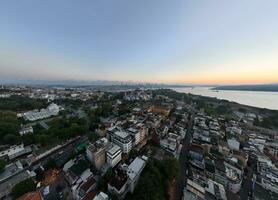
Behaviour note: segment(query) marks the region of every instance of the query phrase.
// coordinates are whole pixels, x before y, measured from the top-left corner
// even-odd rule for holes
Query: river
[[[257,107],[262,108],[266,108],[274,110],[278,110],[278,92],[272,92],[250,91],[245,91],[223,90],[213,91],[211,87],[185,87],[183,88],[171,88],[178,92],[189,93],[197,95],[212,97],[215,97],[219,99],[223,99],[227,100],[241,104]]]

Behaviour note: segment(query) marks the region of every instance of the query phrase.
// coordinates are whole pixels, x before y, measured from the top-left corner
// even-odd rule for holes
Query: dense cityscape
[[[254,199],[258,198],[277,199],[278,195],[277,112],[242,105],[224,100],[176,92],[170,89],[145,89],[102,91],[78,87],[72,88],[62,87],[3,85],[1,89],[0,107],[1,111],[0,124],[1,150],[0,171],[0,198],[25,200],[30,199],[71,199],[94,200],[123,199],[222,199]]]
[[[278,0],[221,1],[169,0],[58,0],[36,1],[0,0],[0,200],[278,200],[278,20]]]

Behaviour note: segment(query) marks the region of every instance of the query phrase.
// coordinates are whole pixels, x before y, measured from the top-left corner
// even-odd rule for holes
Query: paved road
[[[248,198],[248,194],[251,190],[252,192],[252,182],[253,172],[255,165],[255,163],[251,163],[253,164],[249,167],[248,168],[248,173],[247,171],[246,179],[243,181],[242,186],[240,193],[240,199],[243,200],[247,200]]]
[[[186,171],[188,166],[188,162],[187,158],[190,142],[192,136],[193,128],[193,122],[194,116],[191,116],[189,122],[187,131],[184,141],[183,139],[183,144],[180,155],[179,159],[180,169],[180,175],[178,181],[177,179],[176,194],[176,200],[181,200],[183,195],[183,189],[184,189],[187,178],[186,175]]]

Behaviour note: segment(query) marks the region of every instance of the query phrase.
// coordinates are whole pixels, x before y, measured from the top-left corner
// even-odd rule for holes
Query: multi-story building
[[[146,156],[142,156],[142,158],[138,157],[128,166],[127,171],[128,179],[130,186],[130,190],[132,194],[133,192],[135,187],[139,179],[140,175],[144,168],[146,164],[146,162],[148,158]]]
[[[139,144],[141,140],[141,136],[139,131],[137,129],[133,128],[130,128],[129,127],[128,132],[132,137],[133,142],[133,146],[135,146]]]
[[[238,193],[241,187],[242,181],[243,172],[241,168],[240,167],[235,164],[237,163],[230,162],[226,162],[225,160],[224,164],[226,169],[226,176],[228,180],[228,187],[230,191],[234,193]]]
[[[228,179],[229,183],[228,181],[228,186],[229,190],[233,193],[235,193],[239,192],[240,188],[241,188],[242,180],[240,176],[235,170],[231,169],[226,169],[227,171],[226,170],[226,175]]]
[[[117,131],[115,132],[111,132],[109,133],[111,141],[112,142],[120,147],[123,153],[129,153],[129,152],[132,148],[132,139],[131,134],[130,136],[127,132],[121,131]]]
[[[192,180],[191,179],[187,179],[187,183],[184,192],[183,200],[192,199],[198,199],[203,200],[208,199],[212,199],[227,200],[227,197],[225,189],[223,185],[216,182],[210,179],[200,180],[196,179]]]
[[[106,160],[108,165],[112,167],[113,167],[118,164],[121,160],[121,157],[122,151],[120,147],[114,144],[110,144],[106,153]]]
[[[96,169],[100,170],[101,168],[105,163],[106,158],[105,160],[106,149],[108,144],[108,140],[106,138],[102,138],[91,145],[90,143],[86,150],[86,153],[87,157],[94,166]]]

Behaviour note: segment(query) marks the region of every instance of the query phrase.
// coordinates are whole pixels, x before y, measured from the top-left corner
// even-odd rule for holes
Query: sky
[[[125,81],[156,83],[206,84],[231,84],[278,83],[278,0],[235,0],[231,1],[211,0],[93,0],[50,0],[46,1],[30,0],[1,0],[0,5],[0,80],[102,80]]]

